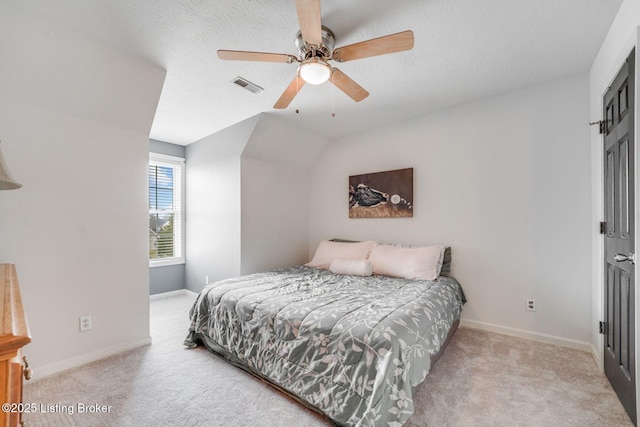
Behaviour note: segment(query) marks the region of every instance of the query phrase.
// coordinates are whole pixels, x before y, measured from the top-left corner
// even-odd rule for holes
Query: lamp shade
[[[11,176],[8,170],[3,157],[0,149],[0,190],[6,190],[17,189],[22,187],[22,185],[15,181]]]
[[[312,58],[303,62],[300,66],[299,73],[301,78],[307,83],[314,85],[318,85],[327,81],[331,75],[331,67],[326,62],[316,58]]]

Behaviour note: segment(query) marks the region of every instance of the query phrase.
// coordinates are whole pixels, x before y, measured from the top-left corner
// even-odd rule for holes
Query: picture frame
[[[414,206],[413,201],[413,168],[400,169],[349,176],[349,218],[388,218],[413,217]]]

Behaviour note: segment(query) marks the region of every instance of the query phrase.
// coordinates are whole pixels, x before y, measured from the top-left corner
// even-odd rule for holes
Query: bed
[[[220,281],[206,286],[190,309],[191,325],[185,343],[187,347],[203,346],[249,372],[260,377],[312,409],[321,413],[338,425],[351,426],[401,426],[414,411],[412,398],[414,389],[423,381],[457,327],[465,298],[460,284],[453,277],[439,276],[433,280],[419,280],[377,275],[367,276],[336,274],[329,269],[300,265]]]

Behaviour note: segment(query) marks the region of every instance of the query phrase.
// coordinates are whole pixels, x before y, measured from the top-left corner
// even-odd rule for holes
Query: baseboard
[[[185,295],[192,296],[197,296],[197,293],[194,292],[187,289],[182,289],[178,290],[170,291],[167,292],[150,295],[150,299],[151,301],[168,298],[172,297]]]
[[[590,353],[595,354],[595,349],[591,343],[572,339],[566,338],[540,333],[514,328],[473,320],[465,319],[461,319],[461,326],[493,332],[497,333],[551,344],[583,351]]]
[[[115,355],[119,353],[151,344],[152,341],[151,336],[142,340],[136,342],[118,345],[92,352],[84,354],[61,361],[38,367],[34,367],[33,379],[35,380],[47,377],[63,371]],[[149,296],[151,301],[178,296],[187,295],[196,297],[198,293],[185,289],[172,291]]]
[[[124,344],[114,346],[67,359],[39,367],[33,367],[33,379],[36,380],[89,363],[115,355],[119,353],[137,348],[151,344],[152,341],[151,336],[140,341]]]

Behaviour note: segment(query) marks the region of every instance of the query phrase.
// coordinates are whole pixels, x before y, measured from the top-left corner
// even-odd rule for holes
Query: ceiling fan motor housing
[[[306,43],[303,39],[301,31],[298,31],[295,44],[299,52],[299,57],[301,61],[315,57],[326,61],[327,59],[331,58],[331,54],[334,48],[335,42],[335,37],[333,33],[328,27],[321,26],[322,42],[320,45],[311,45]]]

